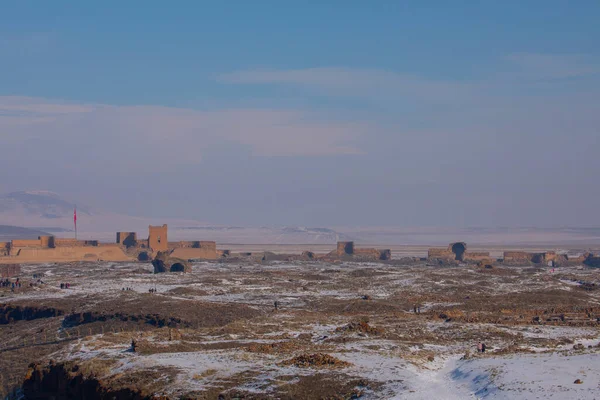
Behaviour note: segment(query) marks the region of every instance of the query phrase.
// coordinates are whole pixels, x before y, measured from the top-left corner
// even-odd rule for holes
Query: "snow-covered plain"
[[[348,379],[363,379],[370,384],[361,394],[363,399],[565,399],[600,399],[600,330],[597,325],[541,325],[515,320],[504,322],[447,320],[438,316],[442,311],[460,316],[464,309],[480,314],[518,315],[517,308],[525,309],[540,296],[546,296],[553,306],[573,303],[575,307],[592,307],[598,303],[599,292],[585,292],[572,283],[577,281],[598,282],[598,270],[566,268],[554,273],[541,269],[521,268],[497,269],[487,275],[471,266],[443,268],[420,265],[403,266],[372,263],[321,264],[317,263],[195,263],[191,274],[149,274],[150,266],[136,263],[102,263],[86,265],[48,265],[22,266],[26,274],[44,273],[45,285],[38,285],[22,293],[8,293],[3,302],[8,303],[25,301],[43,304],[47,301],[77,302],[80,310],[94,310],[105,301],[117,298],[127,301],[160,300],[179,305],[242,304],[261,310],[260,317],[202,329],[181,329],[182,338],[166,341],[164,328],[134,326],[134,331],[99,334],[97,325],[94,333],[72,342],[58,352],[47,355],[46,359],[81,361],[100,359],[116,361],[110,373],[121,374],[139,370],[160,370],[166,368],[178,371],[176,381],[163,388],[163,393],[176,398],[186,391],[202,391],[245,376],[235,385],[236,389],[257,395],[274,396],[284,378],[328,374]],[[281,363],[296,355],[323,352],[350,364],[336,369],[298,367]],[[298,345],[282,352],[249,351],[247,346],[283,342]],[[338,330],[365,317],[383,333]],[[132,336],[155,346],[155,351],[132,353],[129,349]],[[488,343],[489,351],[482,355],[473,353],[480,338]],[[69,281],[73,286],[67,290],[58,289],[59,283]],[[421,314],[413,313],[412,305],[420,303]],[[158,293],[148,298],[150,288],[158,288]],[[272,310],[275,299],[279,302],[279,310]]]

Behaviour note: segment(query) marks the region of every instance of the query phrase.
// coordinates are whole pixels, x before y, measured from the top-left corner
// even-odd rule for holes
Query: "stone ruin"
[[[490,258],[490,254],[487,252],[467,252],[467,244],[464,242],[456,242],[448,245],[448,248],[432,248],[428,249],[428,259],[433,260],[438,260],[446,262],[482,261],[485,261]]]
[[[189,273],[193,271],[187,260],[184,260],[179,258],[171,257],[168,252],[158,252],[157,256],[152,260],[152,264],[154,268],[154,273],[177,272]]]
[[[356,248],[353,241],[343,241],[341,242],[337,242],[336,250],[327,254],[326,259],[349,260],[357,259],[387,261],[391,259],[391,249],[362,248]]]
[[[544,265],[552,267],[563,265],[572,265],[581,264],[600,267],[600,257],[597,257],[590,253],[586,253],[578,257],[571,258],[566,254],[561,254],[554,251],[540,252],[510,251],[505,251],[501,259],[495,260],[491,257],[489,252],[471,252],[467,251],[467,245],[463,242],[450,243],[447,248],[432,248],[428,249],[428,260],[433,260],[442,263],[455,264],[459,262],[468,262],[475,263],[482,266],[493,266],[496,262],[500,262],[506,265],[525,265],[529,264]]]

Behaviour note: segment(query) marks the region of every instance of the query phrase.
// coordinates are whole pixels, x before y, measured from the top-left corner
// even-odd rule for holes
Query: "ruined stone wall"
[[[384,249],[379,251],[379,259],[382,260],[391,260],[392,256],[391,253],[391,249]]]
[[[429,249],[428,250],[428,258],[433,259],[454,259],[455,257],[454,253],[450,250],[445,248],[431,248]]]
[[[354,242],[350,241],[346,241],[348,242],[337,242],[336,254],[339,256],[347,255],[351,255],[354,254]]]
[[[117,232],[116,235],[116,243],[119,244],[123,245],[127,247],[133,247],[137,245],[137,233],[135,232]]]
[[[198,247],[200,248],[192,247],[182,247],[174,249],[171,253],[170,256],[181,259],[189,260],[190,259],[216,259],[220,257],[220,254],[217,252],[216,247]]]
[[[592,257],[594,257],[592,253],[588,252],[585,252],[585,253],[577,257],[568,257],[568,262],[572,264],[581,264],[585,262],[588,259]]]
[[[359,256],[372,258],[377,259],[379,259],[380,253],[381,252],[377,249],[373,248],[355,248],[354,251],[354,255]]]
[[[13,240],[11,243],[11,247],[16,248],[22,248],[33,247],[33,248],[37,247],[41,247],[41,243],[40,239],[36,239],[38,240]]]
[[[91,246],[61,247],[54,248],[28,247],[11,249],[11,257],[0,258],[0,264],[13,263],[22,263],[26,262],[31,263],[54,262],[94,261],[131,261],[134,259],[126,255],[121,246],[114,244],[95,247]]]
[[[38,238],[40,241],[40,246],[46,248],[51,248],[55,247],[55,240],[54,236],[39,236]]]
[[[489,260],[491,259],[490,254],[489,252],[466,252],[464,255],[464,260],[467,261],[484,261]]]
[[[83,247],[88,246],[87,241],[83,240],[79,240],[72,238],[56,238],[54,241],[54,247]]]
[[[504,261],[517,262],[527,262],[531,261],[532,257],[532,254],[527,252],[517,251],[508,251],[504,252],[503,257]]]
[[[588,266],[598,268],[600,268],[600,256],[595,256],[591,254],[588,254],[584,262],[583,263]]]
[[[148,246],[155,252],[160,251],[168,251],[168,238],[167,231],[168,233],[168,228],[166,224],[160,226],[149,226]]]
[[[121,247],[123,246],[115,243],[97,242],[97,245],[95,246],[89,246],[92,247]]]
[[[0,242],[0,256],[8,256],[10,251],[10,242]]]
[[[533,253],[518,251],[506,251],[504,255],[503,259],[505,263],[525,263],[530,262],[538,264],[559,264],[568,262],[568,256],[563,254],[558,254],[552,251],[548,252]]]
[[[557,254],[556,252],[552,251],[550,252],[546,252],[545,255],[545,261],[552,261],[559,264],[568,262],[569,260],[568,255],[564,254]]]
[[[212,241],[179,241],[177,242],[169,242],[168,245],[169,249],[184,248],[215,248],[216,250],[216,242]]]

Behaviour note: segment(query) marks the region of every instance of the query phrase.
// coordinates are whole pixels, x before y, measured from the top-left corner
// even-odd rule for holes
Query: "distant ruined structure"
[[[139,239],[136,232],[116,231],[116,243],[103,243],[96,240],[79,240],[72,238],[57,238],[53,236],[40,236],[34,240],[16,240],[0,242],[0,264],[38,263],[45,262],[110,261],[118,262],[133,261],[152,262],[160,255],[162,261],[155,265],[155,269],[166,272],[179,270],[179,265],[173,269],[171,264],[183,264],[175,260],[244,260],[268,262],[273,261],[324,261],[328,262],[351,261],[388,261],[392,259],[391,249],[364,248],[356,247],[354,241],[339,241],[334,250],[325,254],[316,254],[310,251],[304,251],[300,254],[280,254],[266,251],[258,253],[233,253],[228,250],[219,250],[215,241],[168,241],[168,225],[148,226],[148,239]],[[496,260],[491,257],[489,252],[480,252],[468,251],[466,242],[454,242],[443,248],[429,248],[427,259],[442,264],[470,263],[488,266],[498,263],[506,265],[523,265],[530,264],[551,266],[573,264],[600,267],[600,257],[589,253],[573,258],[552,251],[542,252],[505,251],[502,258]],[[4,274],[14,273],[7,267],[2,270]],[[182,271],[190,271],[188,265]]]
[[[132,247],[137,246],[137,233],[135,232],[117,232],[116,237],[116,243],[124,246],[128,248]]]
[[[138,239],[136,232],[116,232],[116,243],[102,243],[96,240],[79,240],[72,238],[57,238],[53,236],[40,236],[34,240],[13,240],[9,242],[0,242],[0,264],[16,262],[20,263],[27,262],[61,262],[84,261],[149,261],[160,252],[166,253],[170,257],[184,259],[215,259],[228,255],[228,251],[218,251],[214,241],[192,241],[168,242],[168,228],[166,224],[161,226],[149,226],[148,239]]]
[[[428,259],[447,263],[468,262],[490,265],[496,262],[500,262],[506,265],[540,264],[542,265],[553,266],[571,264],[578,264],[593,265],[597,260],[600,267],[600,257],[595,257],[590,253],[586,253],[578,257],[573,258],[569,258],[567,254],[559,254],[553,251],[541,252],[505,251],[502,258],[498,260],[493,260],[488,252],[468,252],[466,243],[462,242],[451,243],[447,248],[430,248],[428,251]]]
[[[489,252],[471,252],[467,251],[467,244],[464,242],[451,243],[447,248],[430,248],[428,251],[428,259],[435,259],[445,261],[450,261],[454,262],[456,261],[465,262],[469,261],[474,262],[488,262],[491,258]]]
[[[154,273],[175,272],[180,272],[187,273],[192,271],[191,267],[186,260],[178,258],[172,257],[166,252],[159,252],[156,256],[152,262],[154,269]]]
[[[351,259],[356,258],[360,259],[377,260],[383,261],[391,259],[391,249],[385,249],[381,250],[374,248],[356,248],[353,241],[344,241],[340,242],[337,242],[336,250],[328,254],[325,258],[332,259]]]

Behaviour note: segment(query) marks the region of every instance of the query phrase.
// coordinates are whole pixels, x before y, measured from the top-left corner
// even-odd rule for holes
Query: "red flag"
[[[76,230],[77,223],[77,219],[76,208],[75,206],[74,211],[73,217],[74,223],[75,228]]]

